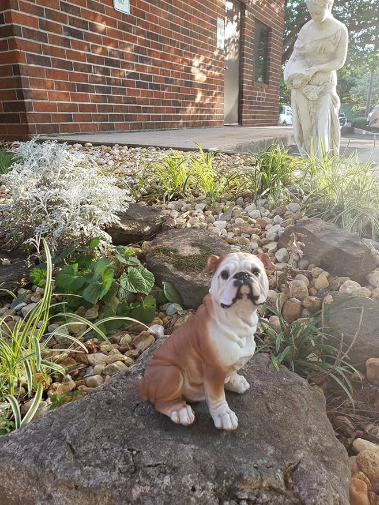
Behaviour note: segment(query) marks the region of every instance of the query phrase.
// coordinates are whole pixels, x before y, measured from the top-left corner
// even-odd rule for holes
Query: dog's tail
[[[134,386],[138,388],[139,392],[139,395],[142,400],[146,400],[148,399],[147,390],[147,385],[145,379],[142,377],[133,381]]]

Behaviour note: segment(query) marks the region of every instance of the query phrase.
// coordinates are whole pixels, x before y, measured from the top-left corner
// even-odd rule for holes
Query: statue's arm
[[[348,34],[347,30],[345,26],[343,26],[342,31],[341,37],[340,41],[333,58],[329,61],[323,64],[317,65],[311,68],[313,74],[317,72],[327,72],[334,71],[338,70],[342,68],[346,60],[348,41]]]
[[[288,81],[291,74],[291,66],[294,59],[295,49],[291,56],[286,65],[284,71],[284,76],[283,74],[285,84],[288,85],[289,85]]]

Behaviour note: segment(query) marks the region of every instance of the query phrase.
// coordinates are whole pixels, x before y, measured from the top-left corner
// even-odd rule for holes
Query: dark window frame
[[[270,37],[271,31],[270,27],[255,19],[254,47],[254,56],[253,75],[252,77],[254,81],[265,84],[268,84],[269,80],[269,55]]]

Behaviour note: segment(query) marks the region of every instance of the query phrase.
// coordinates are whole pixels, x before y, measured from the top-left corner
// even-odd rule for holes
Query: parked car
[[[288,125],[293,125],[292,113],[292,109],[291,107],[287,105],[283,105],[280,112],[278,124],[281,125],[287,126]]]
[[[372,109],[367,118],[368,122],[368,124],[370,127],[379,128],[379,104]]]
[[[346,125],[347,121],[347,119],[345,113],[343,111],[339,110],[338,117],[340,126],[342,127]]]

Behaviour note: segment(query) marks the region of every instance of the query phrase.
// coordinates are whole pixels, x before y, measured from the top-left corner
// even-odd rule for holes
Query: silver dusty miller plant
[[[115,184],[115,178],[102,174],[100,169],[90,157],[79,150],[69,149],[69,145],[51,141],[40,143],[35,139],[21,144],[14,152],[22,160],[12,166],[12,170],[1,178],[3,183],[9,189],[11,201],[5,210],[8,211],[7,222],[12,235],[17,239],[21,238],[26,242],[32,242],[41,235],[45,237],[55,255],[68,245],[78,246],[92,237],[99,237],[105,242],[111,242],[111,237],[103,230],[106,226],[120,221],[115,212],[124,211],[128,208],[128,202],[132,200],[127,190],[118,188]]]

